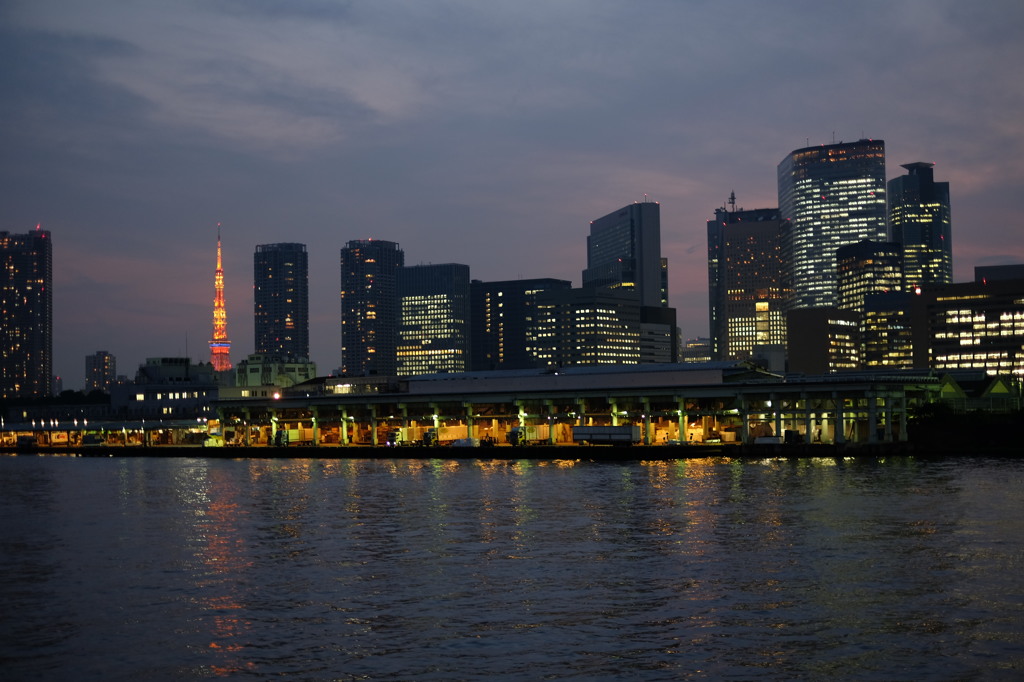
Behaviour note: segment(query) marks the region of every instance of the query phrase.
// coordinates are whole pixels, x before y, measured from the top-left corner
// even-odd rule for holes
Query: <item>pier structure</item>
[[[283,390],[273,398],[219,400],[216,405],[219,433],[225,445],[257,446],[516,445],[572,445],[577,427],[637,427],[637,445],[794,443],[851,444],[899,443],[908,440],[908,415],[913,408],[936,400],[940,380],[929,372],[853,373],[817,376],[772,375],[747,363],[718,362],[714,363],[572,368],[557,371],[523,370],[443,374],[414,377],[326,377]]]

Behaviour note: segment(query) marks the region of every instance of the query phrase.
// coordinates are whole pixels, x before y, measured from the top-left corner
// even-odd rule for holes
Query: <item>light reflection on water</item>
[[[691,460],[598,464],[582,461],[74,459],[0,457],[0,605],[0,666],[7,679],[197,679],[227,677],[396,680],[511,679],[1014,679],[1024,663],[1021,604],[1024,587],[1024,522],[1018,512],[1024,465],[1012,460]]]

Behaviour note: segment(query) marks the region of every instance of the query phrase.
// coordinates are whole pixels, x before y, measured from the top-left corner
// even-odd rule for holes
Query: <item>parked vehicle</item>
[[[575,426],[573,430],[573,441],[577,443],[604,444],[614,444],[631,445],[641,442],[641,428],[637,426]]]

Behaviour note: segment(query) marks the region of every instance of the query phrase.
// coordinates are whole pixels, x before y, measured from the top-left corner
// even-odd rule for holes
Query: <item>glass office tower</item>
[[[783,242],[783,259],[786,269],[785,277],[793,292],[789,308],[832,306],[836,304],[836,249],[862,240],[887,241],[885,153],[884,141],[863,139],[856,142],[809,147],[793,151],[778,166],[778,192],[781,217],[791,223]]]

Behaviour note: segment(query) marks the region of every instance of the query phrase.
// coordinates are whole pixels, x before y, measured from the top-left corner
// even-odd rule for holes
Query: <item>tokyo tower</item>
[[[224,280],[221,250],[220,226],[218,222],[217,253],[217,260],[215,274],[215,292],[213,316],[213,337],[210,343],[210,361],[215,371],[223,371],[232,369],[232,365],[229,357],[231,344],[227,337],[226,324],[226,313],[223,290]]]

